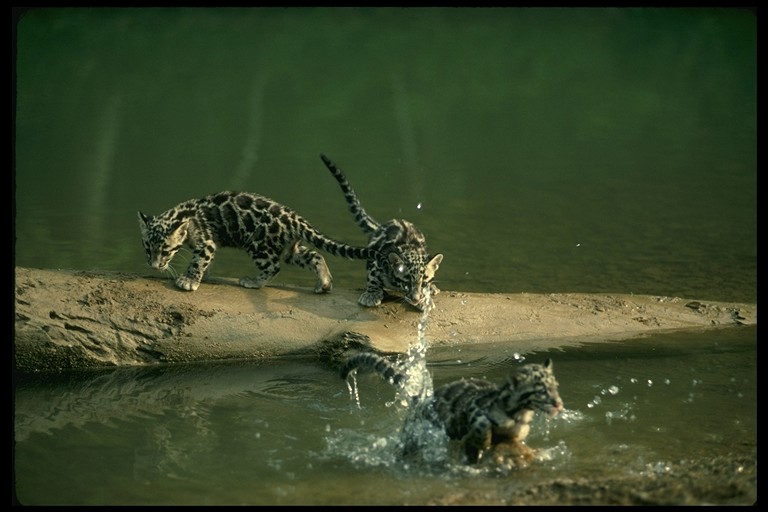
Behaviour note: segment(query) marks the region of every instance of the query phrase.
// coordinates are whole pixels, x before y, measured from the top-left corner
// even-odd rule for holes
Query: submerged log
[[[257,290],[240,287],[234,279],[211,279],[193,293],[179,290],[166,278],[117,273],[68,270],[44,270],[16,267],[15,272],[15,368],[25,372],[52,371],[81,368],[313,354],[335,360],[352,350],[362,347],[386,353],[405,352],[416,339],[421,313],[395,299],[375,308],[365,308],[356,303],[360,291],[339,289],[320,295],[305,287],[270,286]],[[756,324],[757,304],[726,303],[658,296],[618,294],[513,294],[443,291],[435,297],[435,306],[429,314],[426,341],[431,345],[506,342],[522,353],[597,341],[629,339],[649,332]]]

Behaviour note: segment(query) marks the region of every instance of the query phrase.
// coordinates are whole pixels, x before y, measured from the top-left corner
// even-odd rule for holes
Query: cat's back
[[[266,196],[246,191],[231,191],[225,190],[204,197],[196,201],[195,205],[203,216],[209,221],[224,225],[233,225],[244,220],[249,220],[253,222],[265,221],[272,218],[289,217],[295,216],[295,212],[290,208]]]
[[[470,378],[462,379],[440,386],[434,391],[433,400],[433,407],[440,417],[445,423],[449,423],[454,417],[463,415],[485,397],[496,392],[498,388],[495,384],[483,379]]]
[[[228,207],[238,211],[262,210],[266,210],[274,206],[282,206],[275,201],[262,195],[245,191],[232,191],[226,190],[203,197],[198,201],[201,206],[212,208],[219,208]]]
[[[245,191],[233,191],[225,190],[201,198],[193,202],[192,206],[196,209],[195,215],[213,240],[224,246],[233,246],[238,247],[254,237],[263,238],[267,233],[276,234],[287,231],[295,226],[294,219],[297,215],[291,209],[265,196]]]
[[[426,251],[426,239],[424,235],[415,225],[408,221],[403,219],[391,219],[378,227],[371,237],[370,246],[376,246],[383,249],[389,247],[408,248]]]

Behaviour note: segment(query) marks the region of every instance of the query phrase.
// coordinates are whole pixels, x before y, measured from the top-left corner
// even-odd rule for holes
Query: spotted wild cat
[[[468,463],[473,464],[489,458],[498,463],[513,457],[527,463],[533,459],[535,451],[525,444],[535,412],[542,411],[551,417],[558,414],[564,407],[558,391],[558,383],[553,373],[551,359],[547,359],[544,364],[528,364],[518,367],[507,379],[505,383],[498,385],[483,379],[462,379],[445,384],[435,389],[433,395],[423,401],[410,397],[416,413],[413,417],[427,420],[435,426],[443,428],[449,438],[460,442]],[[381,355],[365,352],[350,357],[341,367],[341,376],[346,379],[351,372],[358,369],[376,373],[395,386],[404,386],[408,375]],[[406,453],[419,449],[405,440]]]
[[[367,259],[373,257],[370,249],[350,246],[331,239],[319,232],[306,220],[289,208],[268,198],[251,193],[223,191],[206,197],[185,201],[157,216],[149,216],[138,212],[142,238],[149,266],[162,271],[167,270],[173,257],[186,244],[192,251],[192,257],[185,274],[178,276],[175,282],[178,288],[190,291],[196,290],[212,261],[218,247],[232,247],[246,249],[260,273],[254,278],[244,277],[239,280],[240,285],[249,288],[260,288],[279,272],[281,261],[311,269],[317,276],[316,293],[328,292],[332,287],[332,277],[324,258],[319,253],[304,246],[303,241],[334,255],[355,259]]]
[[[342,171],[325,155],[321,155],[321,159],[339,183],[356,222],[369,237],[368,248],[376,250],[373,258],[368,259],[366,289],[359,298],[359,304],[370,308],[379,305],[384,297],[386,288],[402,294],[410,304],[423,311],[426,305],[426,291],[430,290],[432,297],[440,291],[432,282],[443,258],[442,254],[430,255],[427,249],[425,236],[414,224],[402,219],[396,219],[380,224],[367,214]]]

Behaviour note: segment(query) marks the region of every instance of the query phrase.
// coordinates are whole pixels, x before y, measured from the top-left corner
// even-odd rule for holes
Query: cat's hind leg
[[[315,293],[324,293],[332,290],[332,276],[325,260],[319,253],[304,246],[299,242],[295,242],[284,258],[286,262],[304,268],[308,268],[312,270],[317,277],[317,282],[314,289]]]
[[[260,248],[258,243],[253,243],[245,249],[260,272],[258,276],[254,278],[246,276],[239,279],[239,284],[244,287],[257,289],[262,287],[280,272],[280,266],[279,255],[267,248],[264,249]]]

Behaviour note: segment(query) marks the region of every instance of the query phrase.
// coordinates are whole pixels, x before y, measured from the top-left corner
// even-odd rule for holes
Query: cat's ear
[[[178,226],[174,228],[169,238],[174,240],[178,243],[182,243],[186,240],[187,236],[189,223],[188,220],[185,220],[178,225]]]
[[[551,358],[547,358],[544,364],[544,367],[551,370],[553,366],[553,363]]]
[[[429,273],[433,275],[438,270],[439,266],[443,259],[443,254],[437,254],[427,263],[426,268]]]
[[[138,215],[140,230],[143,238],[144,237],[145,237],[148,230],[149,220],[150,222],[150,217],[145,215],[140,211],[139,210]]]

